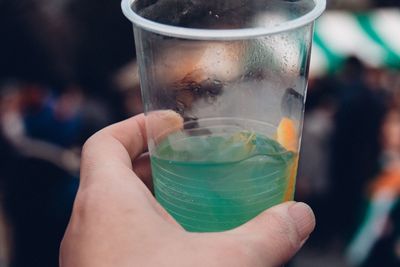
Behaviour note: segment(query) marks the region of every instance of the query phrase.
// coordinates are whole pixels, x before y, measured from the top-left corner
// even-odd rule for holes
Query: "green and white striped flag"
[[[369,66],[374,67],[386,67],[400,68],[400,9],[381,9],[365,13],[353,13],[338,11],[330,11],[326,13],[317,21],[315,30],[314,43],[311,61],[311,76],[318,76],[330,71],[335,70],[346,57],[352,55],[356,56]]]

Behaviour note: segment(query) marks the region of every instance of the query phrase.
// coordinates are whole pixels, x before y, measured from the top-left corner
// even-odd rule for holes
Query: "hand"
[[[218,233],[188,233],[157,203],[148,187],[151,183],[147,159],[141,156],[146,149],[146,131],[144,125],[144,115],[139,115],[125,121],[108,127],[97,133],[87,141],[84,147],[81,170],[81,182],[74,206],[72,216],[61,246],[60,263],[62,267],[105,267],[158,266],[175,267],[180,266],[239,267],[269,267],[282,265],[296,253],[311,233],[315,225],[314,215],[308,205],[293,202],[282,204],[266,211],[251,221],[234,230]],[[153,123],[162,130],[166,125],[180,128],[182,123],[174,112],[157,112],[151,119]]]

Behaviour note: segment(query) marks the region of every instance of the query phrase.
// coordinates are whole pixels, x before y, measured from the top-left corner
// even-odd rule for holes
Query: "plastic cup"
[[[234,228],[246,222],[272,206],[293,199],[302,127],[314,23],[326,7],[326,0],[249,0],[179,1],[165,0],[151,1],[122,0],[123,13],[133,22],[142,93],[146,117],[147,136],[156,198],[167,211],[188,231],[203,232],[223,231]]]

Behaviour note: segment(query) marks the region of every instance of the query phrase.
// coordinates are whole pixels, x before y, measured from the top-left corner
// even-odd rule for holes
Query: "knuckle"
[[[92,215],[96,212],[101,212],[106,207],[105,202],[102,196],[101,192],[101,188],[97,187],[93,185],[86,188],[80,188],[78,193],[76,197],[73,209],[73,214],[78,218],[86,218],[88,214]]]
[[[77,221],[79,221],[87,216],[86,215],[90,209],[90,201],[87,200],[90,199],[81,192],[83,191],[79,192],[78,193],[76,197],[72,213],[71,222]]]
[[[78,230],[86,225],[99,224],[104,215],[104,210],[99,203],[99,198],[94,194],[80,190],[77,194],[72,213],[68,228],[70,235],[80,231]]]
[[[99,150],[98,147],[101,146],[102,140],[103,140],[102,136],[102,132],[100,131],[90,137],[84,144],[82,148],[81,157],[81,180],[86,180],[87,176],[95,169],[96,169],[96,162],[98,158],[99,154]]]
[[[95,147],[98,142],[99,136],[100,134],[101,136],[101,132],[97,132],[89,138],[87,139],[82,148],[82,156],[86,156],[90,155],[90,154],[92,150],[94,146]]]

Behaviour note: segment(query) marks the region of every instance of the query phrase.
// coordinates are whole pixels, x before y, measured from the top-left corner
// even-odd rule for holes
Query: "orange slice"
[[[294,159],[293,164],[290,169],[286,191],[284,197],[284,202],[293,200],[295,191],[295,187],[297,174],[298,164],[298,157],[297,155]]]
[[[277,142],[289,151],[296,152],[298,151],[298,135],[296,126],[294,121],[286,117],[284,117],[281,121],[277,129]]]
[[[284,117],[281,121],[277,129],[277,140],[279,144],[289,151],[297,153],[298,151],[298,133],[296,123],[292,120],[286,117]],[[297,174],[298,162],[298,155],[293,159],[293,163],[288,172],[288,181],[286,191],[284,197],[284,201],[288,201],[293,200],[295,189],[296,178]]]

